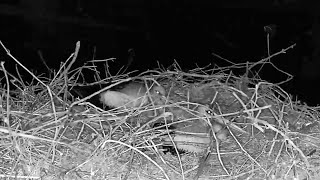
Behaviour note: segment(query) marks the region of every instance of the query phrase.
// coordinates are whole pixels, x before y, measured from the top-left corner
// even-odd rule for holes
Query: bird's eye
[[[155,93],[159,95],[160,94],[162,93],[158,90],[155,90]]]
[[[159,86],[154,86],[153,88],[153,92],[158,95],[162,95],[161,96],[165,95],[165,91],[163,87]]]
[[[204,111],[206,112],[206,113],[210,115],[213,115],[213,111],[210,109],[208,109]]]

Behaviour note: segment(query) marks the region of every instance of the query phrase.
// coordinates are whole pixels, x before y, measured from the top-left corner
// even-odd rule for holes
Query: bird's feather
[[[126,108],[137,107],[141,106],[146,104],[148,100],[146,96],[135,96],[126,94],[121,92],[115,91],[107,91],[103,93],[102,92],[100,99],[101,102],[110,107],[118,107],[125,106]]]
[[[158,105],[163,104],[162,102],[162,98],[165,94],[165,91],[163,87],[155,85],[150,88],[147,89],[146,85],[143,83],[132,82],[130,83],[125,85],[123,88],[116,91],[114,90],[109,90],[104,92],[100,94],[100,101],[104,104],[110,107],[117,108],[123,106],[127,108],[137,107],[146,105],[149,101],[149,94],[151,99],[152,97],[153,102]]]

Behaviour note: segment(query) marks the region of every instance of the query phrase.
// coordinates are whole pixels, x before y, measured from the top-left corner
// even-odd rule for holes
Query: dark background
[[[195,64],[202,66],[209,64],[224,66],[229,64],[211,54],[215,53],[236,63],[256,61],[267,56],[267,34],[264,30],[264,26],[275,27],[270,41],[271,53],[275,53],[295,43],[297,44],[294,49],[288,50],[286,54],[281,54],[271,60],[276,66],[293,75],[295,79],[281,86],[287,91],[310,105],[320,104],[319,87],[320,74],[319,43],[319,6],[311,1],[299,0],[219,0],[187,1],[159,0],[108,0],[104,1],[88,0],[0,0],[0,39],[15,57],[28,68],[41,73],[49,72],[37,53],[41,53],[47,65],[51,68],[57,69],[61,62],[65,61],[74,50],[76,41],[82,42],[80,52],[76,65],[80,66],[86,61],[93,59],[117,58],[112,67],[116,70],[127,64],[130,57],[134,58],[129,70],[139,69],[140,70],[153,69],[157,67],[156,61],[167,67],[176,60],[184,70],[196,68]],[[285,80],[274,68],[266,67],[260,73],[261,79],[275,83]],[[1,61],[5,61],[6,68],[10,71],[15,71],[15,64],[6,54],[2,48],[0,54]]]

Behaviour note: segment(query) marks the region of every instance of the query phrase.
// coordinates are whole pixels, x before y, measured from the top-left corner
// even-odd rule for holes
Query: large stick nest
[[[1,69],[5,77],[1,82],[1,124],[0,128],[1,140],[0,177],[36,179],[192,179],[200,177],[206,179],[317,179],[319,168],[319,110],[292,100],[291,96],[277,85],[256,78],[248,78],[252,68],[272,63],[267,58],[256,63],[234,64],[228,67],[197,68],[184,73],[176,62],[169,68],[158,68],[134,76],[130,74],[112,75],[108,70],[109,60],[100,61],[94,60],[79,68],[71,68],[76,59],[79,48],[79,43],[75,52],[50,78],[45,78],[29,73],[34,79],[29,83],[25,82],[21,76],[16,77],[6,71],[3,62]],[[146,106],[129,109],[110,109],[102,107],[91,100],[101,92],[124,82],[129,82],[136,79],[157,82],[166,89],[166,101],[161,106],[151,102]],[[242,133],[229,128],[229,124],[223,124],[226,139],[220,140],[197,121],[199,117],[194,113],[197,106],[205,106],[211,109],[213,114],[211,118],[221,119],[225,122],[232,123],[247,133]],[[163,135],[167,141],[174,140],[174,129],[170,129],[171,125],[187,123],[192,127],[184,129],[192,138],[187,138],[183,134],[181,142],[170,143],[174,151],[165,153]],[[84,97],[79,97],[72,93],[76,88],[82,89],[99,86],[103,88]],[[241,76],[232,75],[233,69],[244,69],[246,73]],[[7,51],[9,56],[23,68],[27,69]],[[96,67],[107,67],[105,72],[99,72]],[[203,138],[209,138],[210,142],[202,142]],[[186,153],[179,153],[181,149]]]

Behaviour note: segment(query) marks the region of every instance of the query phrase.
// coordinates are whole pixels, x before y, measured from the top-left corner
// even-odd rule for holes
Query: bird
[[[197,109],[198,112],[200,116],[200,117],[204,118],[202,120],[208,121],[209,120],[212,126],[211,128],[212,128],[213,133],[215,133],[218,139],[223,141],[227,139],[227,132],[224,128],[223,124],[221,122],[213,120],[211,117],[214,116],[211,114],[213,114],[212,110],[206,106],[199,106]],[[208,125],[208,122],[203,122],[203,121],[201,122],[206,124],[204,125]]]
[[[150,86],[151,87],[145,85],[147,84],[140,82],[131,82],[127,84],[121,89],[117,90],[108,90],[100,94],[100,100],[103,104],[112,108],[118,108],[122,107],[127,108],[134,108],[138,107],[143,106],[149,103],[149,94],[152,99],[156,105],[159,105],[163,103],[163,97],[165,97],[165,90],[162,86],[154,84]]]
[[[245,134],[249,134],[241,128],[231,122],[227,119],[222,117],[216,116],[218,117],[213,117],[215,116],[213,110],[206,106],[199,106],[197,110],[201,116],[202,115],[206,119],[210,119],[210,121],[213,127],[213,129],[216,133],[222,129],[222,125],[226,125],[235,130]]]

